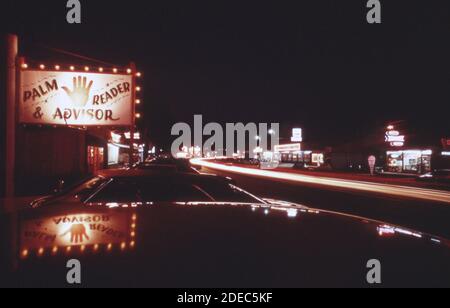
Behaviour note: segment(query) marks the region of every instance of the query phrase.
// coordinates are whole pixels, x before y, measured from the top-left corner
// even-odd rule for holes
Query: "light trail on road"
[[[221,171],[239,174],[266,178],[293,182],[311,184],[339,188],[347,190],[352,190],[369,192],[393,196],[410,198],[431,201],[450,203],[450,192],[412,187],[357,181],[331,178],[288,173],[284,172],[255,169],[221,164],[202,159],[192,159],[191,162],[194,165]]]

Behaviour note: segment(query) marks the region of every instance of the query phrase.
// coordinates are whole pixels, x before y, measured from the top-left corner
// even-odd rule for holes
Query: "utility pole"
[[[7,50],[6,55],[6,103],[5,114],[6,128],[5,161],[1,163],[5,163],[5,198],[13,198],[15,194],[15,174],[16,130],[16,111],[17,93],[18,87],[17,83],[18,77],[17,73],[18,47],[18,37],[9,33],[6,37],[6,46]]]

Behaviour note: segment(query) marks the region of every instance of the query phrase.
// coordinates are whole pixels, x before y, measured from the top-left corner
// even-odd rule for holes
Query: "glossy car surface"
[[[158,157],[149,160],[145,162],[137,164],[130,169],[145,170],[171,169],[174,171],[184,173],[199,174],[199,171],[193,167],[187,159],[178,159],[166,157]]]
[[[101,204],[165,202],[183,202],[187,201],[214,202],[264,203],[264,201],[235,186],[231,179],[217,176],[174,172],[173,170],[161,169],[154,169],[146,170],[134,169],[129,171],[119,170],[103,171],[57,194],[35,200],[31,205],[34,208],[45,206],[49,206],[60,203]]]
[[[222,178],[194,175],[183,177],[164,174],[110,173],[99,176],[103,184],[126,180],[133,182],[156,180],[160,182],[185,183],[201,186],[209,200],[133,200],[129,201],[92,199],[102,193],[102,184],[91,185],[87,200],[84,194],[74,194],[79,187],[60,196],[46,199],[33,209],[0,215],[3,238],[1,284],[7,286],[66,286],[67,260],[74,258],[81,261],[83,272],[83,286],[88,287],[337,287],[367,287],[368,260],[378,259],[382,265],[382,279],[384,287],[397,286],[450,286],[450,246],[447,240],[400,227],[356,217],[312,209],[302,206],[275,200],[262,200],[234,187]],[[207,185],[225,188],[227,200],[222,193],[220,200]]]

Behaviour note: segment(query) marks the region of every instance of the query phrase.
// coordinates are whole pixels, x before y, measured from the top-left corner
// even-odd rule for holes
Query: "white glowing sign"
[[[301,150],[301,144],[297,143],[299,144],[295,144],[279,145],[275,146],[274,150],[279,153],[294,152],[300,152]]]
[[[385,141],[394,147],[400,147],[404,146],[405,142],[405,137],[404,135],[400,135],[400,132],[399,131],[391,130],[389,131],[387,131],[385,135]]]
[[[120,134],[111,133],[111,138],[114,143],[120,143],[122,138]]]
[[[300,128],[294,128],[292,132],[292,135],[291,142],[303,142],[303,130]]]
[[[133,77],[129,75],[94,73],[39,71],[26,70],[21,72],[20,79],[20,95],[19,99],[20,123],[37,124],[83,126],[130,126],[133,122]]]
[[[140,140],[141,136],[140,138],[140,133],[138,132],[136,133],[134,133],[134,139],[136,140]],[[131,132],[127,132],[124,134],[126,139],[129,140],[131,139]]]
[[[402,147],[404,146],[404,142],[391,142],[391,146],[396,147]]]

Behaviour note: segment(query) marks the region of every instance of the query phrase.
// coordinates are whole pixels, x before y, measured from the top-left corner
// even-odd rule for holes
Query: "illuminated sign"
[[[396,147],[402,147],[404,146],[404,142],[391,142],[391,146]]]
[[[400,135],[400,132],[395,130],[390,130],[386,132],[385,137],[385,141],[391,145],[393,147],[400,147],[404,146],[405,142],[405,137],[404,135]]]
[[[120,245],[134,243],[136,223],[136,215],[129,213],[118,213],[84,213],[69,215],[53,216],[22,221],[20,225],[20,245],[21,251],[29,252],[32,251],[43,251],[46,249],[51,249],[56,250],[60,248],[75,247],[92,247],[107,246],[111,247],[115,244]]]
[[[390,131],[389,131],[385,134],[389,137],[393,137],[400,136],[400,132],[399,131],[392,130]]]
[[[140,133],[138,132],[136,133],[134,133],[134,139],[136,140],[140,140],[141,136],[140,138]],[[131,133],[129,132],[127,132],[124,134],[126,139],[129,140],[131,139]]]
[[[320,153],[314,153],[316,154],[312,154],[312,163],[319,164],[319,165],[324,164],[324,155]]]
[[[20,122],[28,124],[86,126],[130,126],[133,122],[133,79],[132,75],[93,73],[43,71],[23,70],[20,76],[20,95],[19,100]]]
[[[120,143],[122,138],[120,134],[118,134],[111,132],[111,138],[114,143]]]
[[[275,152],[283,153],[288,152],[300,152],[301,150],[301,144],[297,143],[299,144],[295,144],[279,145],[275,146],[274,151],[275,149]]]
[[[294,128],[292,132],[292,136],[291,141],[294,142],[303,142],[303,132],[301,128]]]
[[[405,142],[405,136],[387,136],[386,141],[387,142]]]

